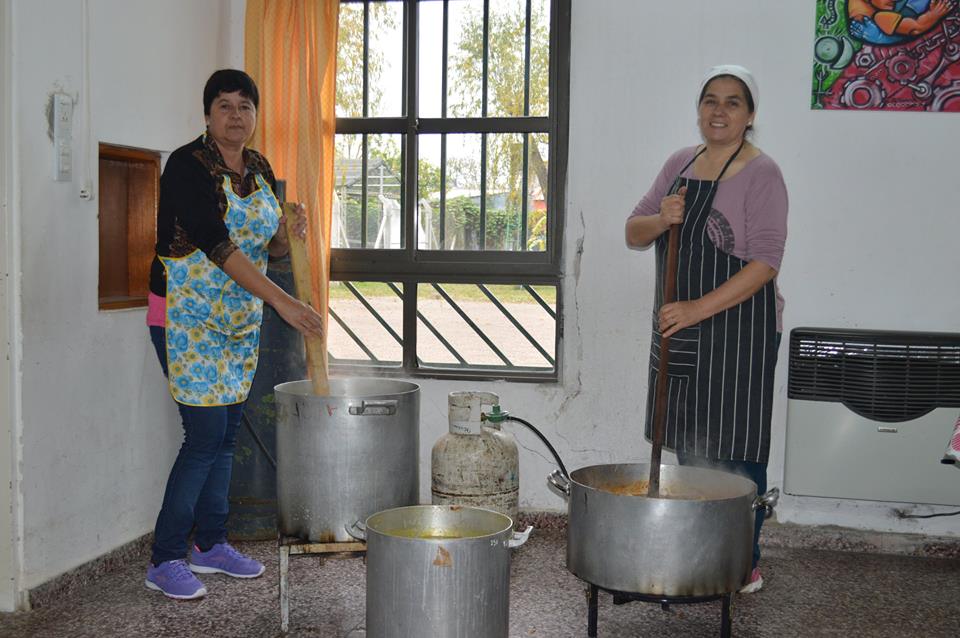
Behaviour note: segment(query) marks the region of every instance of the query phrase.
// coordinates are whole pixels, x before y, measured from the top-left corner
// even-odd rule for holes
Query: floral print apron
[[[166,343],[170,392],[178,403],[194,406],[212,406],[236,404],[246,400],[257,365],[262,311],[262,301],[241,287],[198,249],[183,258],[160,257],[166,269],[167,286],[166,309]],[[230,176],[223,176],[223,188],[228,205],[224,220],[231,239],[253,264],[265,273],[268,259],[267,246],[278,228],[280,204],[262,175],[256,175],[258,189],[246,197],[240,197],[233,191]]]

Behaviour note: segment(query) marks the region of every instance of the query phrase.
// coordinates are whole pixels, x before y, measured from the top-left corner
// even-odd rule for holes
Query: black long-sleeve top
[[[242,198],[256,190],[256,175],[261,175],[276,193],[276,180],[266,157],[247,147],[243,152],[245,175],[241,176],[227,166],[213,139],[205,134],[177,149],[169,157],[160,180],[160,194],[157,219],[157,236],[156,253],[151,266],[150,289],[155,295],[166,296],[166,270],[158,257],[184,257],[198,248],[220,268],[237,247],[231,240],[224,220],[227,209],[227,200],[223,190],[223,175],[229,176],[234,190]]]

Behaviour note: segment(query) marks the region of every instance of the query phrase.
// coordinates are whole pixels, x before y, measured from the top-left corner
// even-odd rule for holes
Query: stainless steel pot
[[[492,510],[460,506],[413,506],[380,512],[367,519],[365,529],[367,545],[366,606],[366,635],[370,638],[507,638],[509,626],[509,603],[510,549],[525,543],[532,528],[528,527],[523,534],[513,532],[511,518]],[[363,532],[353,532],[359,537],[365,537]]]
[[[275,387],[277,406],[277,484],[279,525],[281,534],[319,542],[340,542],[353,540],[345,529],[378,511],[417,503],[419,492],[419,386],[413,383],[386,379],[330,379],[330,395],[316,396],[308,380],[280,384]]]
[[[608,590],[674,597],[710,596],[736,591],[744,584],[751,570],[753,528],[756,509],[763,508],[769,514],[779,494],[776,488],[758,497],[755,482],[739,476],[710,469],[664,465],[661,470],[661,492],[666,498],[648,498],[642,485],[649,476],[649,464],[611,464],[586,467],[572,472],[568,481],[558,470],[550,475],[548,481],[567,496],[569,513],[567,544],[567,566],[570,571],[583,580]]]

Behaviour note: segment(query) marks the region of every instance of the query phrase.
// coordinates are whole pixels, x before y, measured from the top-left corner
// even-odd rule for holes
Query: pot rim
[[[385,510],[379,511],[367,517],[364,522],[368,538],[373,533],[395,540],[446,544],[451,542],[474,541],[498,537],[504,534],[512,534],[514,522],[510,517],[494,510],[475,506],[455,505],[411,505],[392,508]],[[371,520],[378,516],[405,510],[428,510],[426,509],[448,510],[452,511],[467,510],[489,513],[504,520],[506,525],[500,530],[484,534],[458,537],[440,538],[426,538],[414,536],[407,536],[395,534],[380,530],[370,524]]]
[[[694,466],[684,466],[672,464],[661,464],[673,468],[678,468],[684,471],[690,470],[694,474],[702,472],[719,474],[725,477],[730,476],[747,482],[754,485],[753,493],[748,492],[742,494],[704,498],[685,497],[681,496],[657,499],[666,501],[681,502],[721,502],[739,500],[747,497],[754,498],[757,494],[755,482],[748,478],[731,472]],[[649,463],[611,463],[597,464],[581,467],[570,472],[569,479],[572,484],[584,489],[611,497],[617,498],[648,499],[648,495],[640,494],[619,494],[575,480],[574,475],[580,472],[600,468],[606,468],[618,466],[644,466],[649,469]]]
[[[358,392],[346,392],[321,396],[314,394],[311,383],[309,379],[302,379],[284,382],[274,386],[274,393],[281,393],[304,399],[319,399],[323,400],[344,399],[365,399],[388,398],[418,393],[421,389],[419,384],[404,380],[373,377],[333,377],[329,379],[331,385],[351,382],[370,383],[388,383],[399,389],[395,391]]]

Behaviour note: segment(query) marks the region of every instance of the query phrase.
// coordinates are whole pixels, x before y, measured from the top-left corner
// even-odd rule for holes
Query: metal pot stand
[[[338,559],[361,558],[366,562],[366,543],[358,541],[354,542],[341,542],[319,543],[307,541],[294,537],[287,537],[279,536],[278,541],[279,565],[279,596],[281,633],[287,633],[289,626],[289,561],[290,557],[307,556],[319,556],[321,566],[326,559]]]
[[[613,591],[588,583],[587,595],[588,611],[587,636],[591,638],[596,638],[597,634],[599,590],[612,594],[614,606],[636,601],[660,604],[664,611],[668,610],[670,605],[695,604],[721,600],[721,621],[720,638],[730,638],[732,629],[731,609],[733,593],[717,594],[705,596],[676,597],[652,595],[630,592]]]

